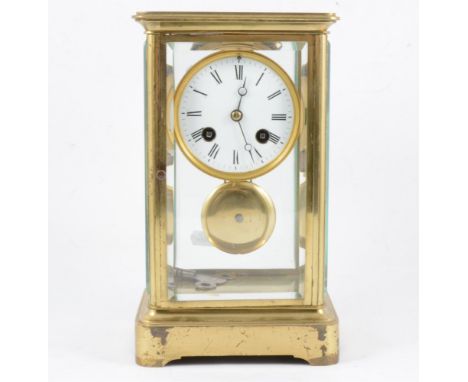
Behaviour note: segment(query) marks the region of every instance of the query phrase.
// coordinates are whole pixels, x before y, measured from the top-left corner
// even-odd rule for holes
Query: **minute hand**
[[[242,127],[241,123],[238,121],[239,126],[243,137],[246,145],[250,144],[247,142],[245,134]]]
[[[244,149],[249,152],[250,155],[253,162],[254,162],[254,158],[252,152],[252,145],[248,143],[248,141],[247,140],[241,124],[238,120],[238,122],[239,126],[243,137],[245,142],[245,144]]]

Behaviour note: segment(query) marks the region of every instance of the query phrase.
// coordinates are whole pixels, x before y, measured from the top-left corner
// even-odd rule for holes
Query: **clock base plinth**
[[[142,366],[159,367],[183,357],[206,356],[292,356],[306,361],[311,365],[330,365],[338,362],[338,320],[330,299],[327,294],[324,305],[320,309],[302,310],[259,309],[233,310],[212,310],[184,312],[161,311],[148,308],[148,295],[144,293],[136,320],[136,362]]]

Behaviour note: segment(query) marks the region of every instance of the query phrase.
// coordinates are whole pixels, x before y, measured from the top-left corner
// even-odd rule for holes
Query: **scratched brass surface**
[[[136,362],[143,366],[163,366],[172,361],[183,357],[204,356],[291,356],[302,359],[313,365],[330,365],[338,362],[338,320],[330,300],[327,295],[324,304],[320,309],[308,311],[250,310],[227,311],[220,309],[203,312],[193,312],[175,313],[152,310],[148,308],[148,295],[144,293],[136,321]]]

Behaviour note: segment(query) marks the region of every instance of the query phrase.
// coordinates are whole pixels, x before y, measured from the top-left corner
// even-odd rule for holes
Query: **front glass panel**
[[[177,142],[174,131],[176,115],[174,102],[176,91],[186,73],[201,60],[216,52],[248,47],[252,51],[265,56],[281,67],[291,80],[301,101],[301,111],[305,104],[307,77],[307,44],[302,42],[277,42],[237,43],[231,46],[221,43],[184,42],[166,43],[166,82],[167,172],[167,235],[168,297],[170,301],[266,300],[302,300],[304,296],[304,274],[306,258],[304,246],[306,193],[305,184],[306,148],[304,131],[305,121],[300,124],[300,133],[292,149],[282,162],[261,176],[245,180],[247,186],[236,194],[235,201],[241,196],[244,209],[236,211],[237,202],[227,203],[229,212],[220,215],[216,208],[215,191],[226,184],[225,180],[208,174],[193,163]],[[250,231],[252,226],[248,226],[250,220],[259,218],[256,214],[258,207],[262,212],[261,217],[273,226],[271,233],[265,240],[249,249],[237,244],[215,242],[214,235],[245,225]],[[236,127],[220,124],[213,127],[214,135],[210,129],[193,136],[204,144],[215,144],[225,129],[237,128],[237,114],[231,114],[227,119]],[[254,140],[251,145],[266,149],[259,132],[248,130],[243,139],[240,133],[236,139]],[[200,110],[207,117],[213,104],[204,110],[203,105],[208,93],[200,87],[200,107],[192,111],[192,117],[197,118]],[[247,103],[253,102],[254,91],[249,91],[242,100],[251,117],[256,109]],[[260,205],[250,202],[250,184],[254,184],[254,194],[270,202]],[[245,130],[254,128],[260,130],[260,126],[249,125],[249,115],[244,115],[242,121]],[[259,73],[246,70],[241,75],[259,78]],[[279,112],[271,115],[271,127],[282,117],[275,117]],[[214,85],[222,85],[213,77],[210,89],[215,89]],[[246,149],[241,158],[247,160],[251,151]],[[219,108],[226,107],[220,94]],[[239,76],[238,69],[233,67],[232,76]],[[233,151],[232,160],[236,163],[235,149],[228,148]],[[204,127],[204,120],[200,118],[200,128]],[[212,90],[209,97],[217,97]],[[243,83],[240,77],[239,90]],[[281,144],[269,141],[270,145]]]

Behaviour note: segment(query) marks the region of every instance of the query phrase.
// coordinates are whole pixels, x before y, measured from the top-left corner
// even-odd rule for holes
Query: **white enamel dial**
[[[238,52],[216,55],[195,67],[195,71],[183,80],[176,101],[176,110],[178,122],[177,131],[179,143],[185,153],[199,168],[212,175],[224,178],[242,178],[244,173],[246,178],[258,176],[276,166],[291,149],[297,136],[298,124],[298,101],[292,82],[281,68],[263,56],[252,53]]]

